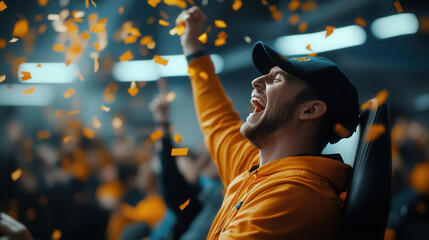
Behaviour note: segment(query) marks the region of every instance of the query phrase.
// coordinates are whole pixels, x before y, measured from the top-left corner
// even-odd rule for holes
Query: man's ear
[[[314,101],[309,101],[303,104],[303,107],[299,116],[300,121],[301,120],[311,120],[319,118],[323,116],[326,112],[327,111],[327,107],[326,103],[320,100],[312,100]]]

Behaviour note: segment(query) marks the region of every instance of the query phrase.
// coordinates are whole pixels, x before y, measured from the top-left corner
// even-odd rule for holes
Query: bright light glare
[[[37,67],[38,63],[24,63],[19,66],[18,74],[18,78],[21,82],[26,83],[34,84],[35,83],[70,83],[76,80],[78,77],[76,73],[78,70],[77,64],[71,64],[67,67],[65,63],[40,63],[42,67]],[[21,72],[22,71],[30,72],[32,78],[28,80],[24,81],[20,80],[22,75]]]
[[[376,19],[371,25],[371,30],[375,37],[379,39],[384,39],[407,34],[413,34],[417,32],[419,26],[417,17],[411,13],[402,13]]]
[[[21,84],[2,84],[0,87],[0,105],[3,106],[46,106],[51,104],[54,98],[54,91],[53,87],[45,85],[35,85],[35,91],[31,94],[27,95],[23,95],[22,91],[32,86]]]
[[[116,63],[113,69],[113,75],[117,80],[122,82],[141,81],[155,81],[162,77],[185,76],[190,75],[186,72],[188,71],[187,63],[186,59],[184,55],[171,55],[167,56],[161,56],[169,61],[166,66],[155,63],[154,60],[137,60],[133,61],[121,62]],[[218,55],[210,55],[211,58],[214,64],[216,73],[220,73],[224,67],[224,63],[222,58]]]
[[[366,34],[364,29],[356,25],[352,25],[346,27],[336,28],[332,34],[325,39],[326,31],[323,31],[314,33],[286,36],[278,38],[275,42],[275,47],[281,54],[286,55],[295,55],[308,54],[314,52],[319,53],[339,49],[360,45],[364,44],[366,40]],[[311,51],[305,48],[309,43],[311,46]]]

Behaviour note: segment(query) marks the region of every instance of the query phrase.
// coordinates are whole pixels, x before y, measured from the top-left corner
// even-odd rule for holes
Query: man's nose
[[[263,90],[261,89],[265,89],[265,76],[261,76],[257,78],[252,81],[252,84],[253,88]]]

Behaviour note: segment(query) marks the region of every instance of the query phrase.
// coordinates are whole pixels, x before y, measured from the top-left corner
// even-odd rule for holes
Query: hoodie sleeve
[[[226,95],[219,79],[215,73],[213,64],[209,56],[205,56],[194,58],[189,64],[189,68],[193,70],[195,74],[191,75],[191,81],[197,117],[204,136],[206,145],[218,169],[219,174],[225,187],[237,176],[250,168],[252,164],[258,164],[258,149],[251,144],[240,132],[241,122],[238,113],[236,113],[230,100]]]

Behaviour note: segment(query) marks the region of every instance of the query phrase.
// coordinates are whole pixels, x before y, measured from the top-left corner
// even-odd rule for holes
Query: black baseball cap
[[[334,131],[334,127],[337,123],[340,124],[350,132],[349,136],[355,131],[359,121],[359,103],[357,91],[354,85],[339,67],[338,65],[328,59],[321,57],[293,57],[289,58],[282,55],[277,52],[263,42],[257,41],[253,47],[252,57],[254,64],[263,75],[268,74],[273,67],[277,66],[288,73],[305,81],[313,88],[318,98],[326,103],[327,107],[327,113],[328,122],[332,130],[330,136],[330,143],[337,143],[342,137]]]

